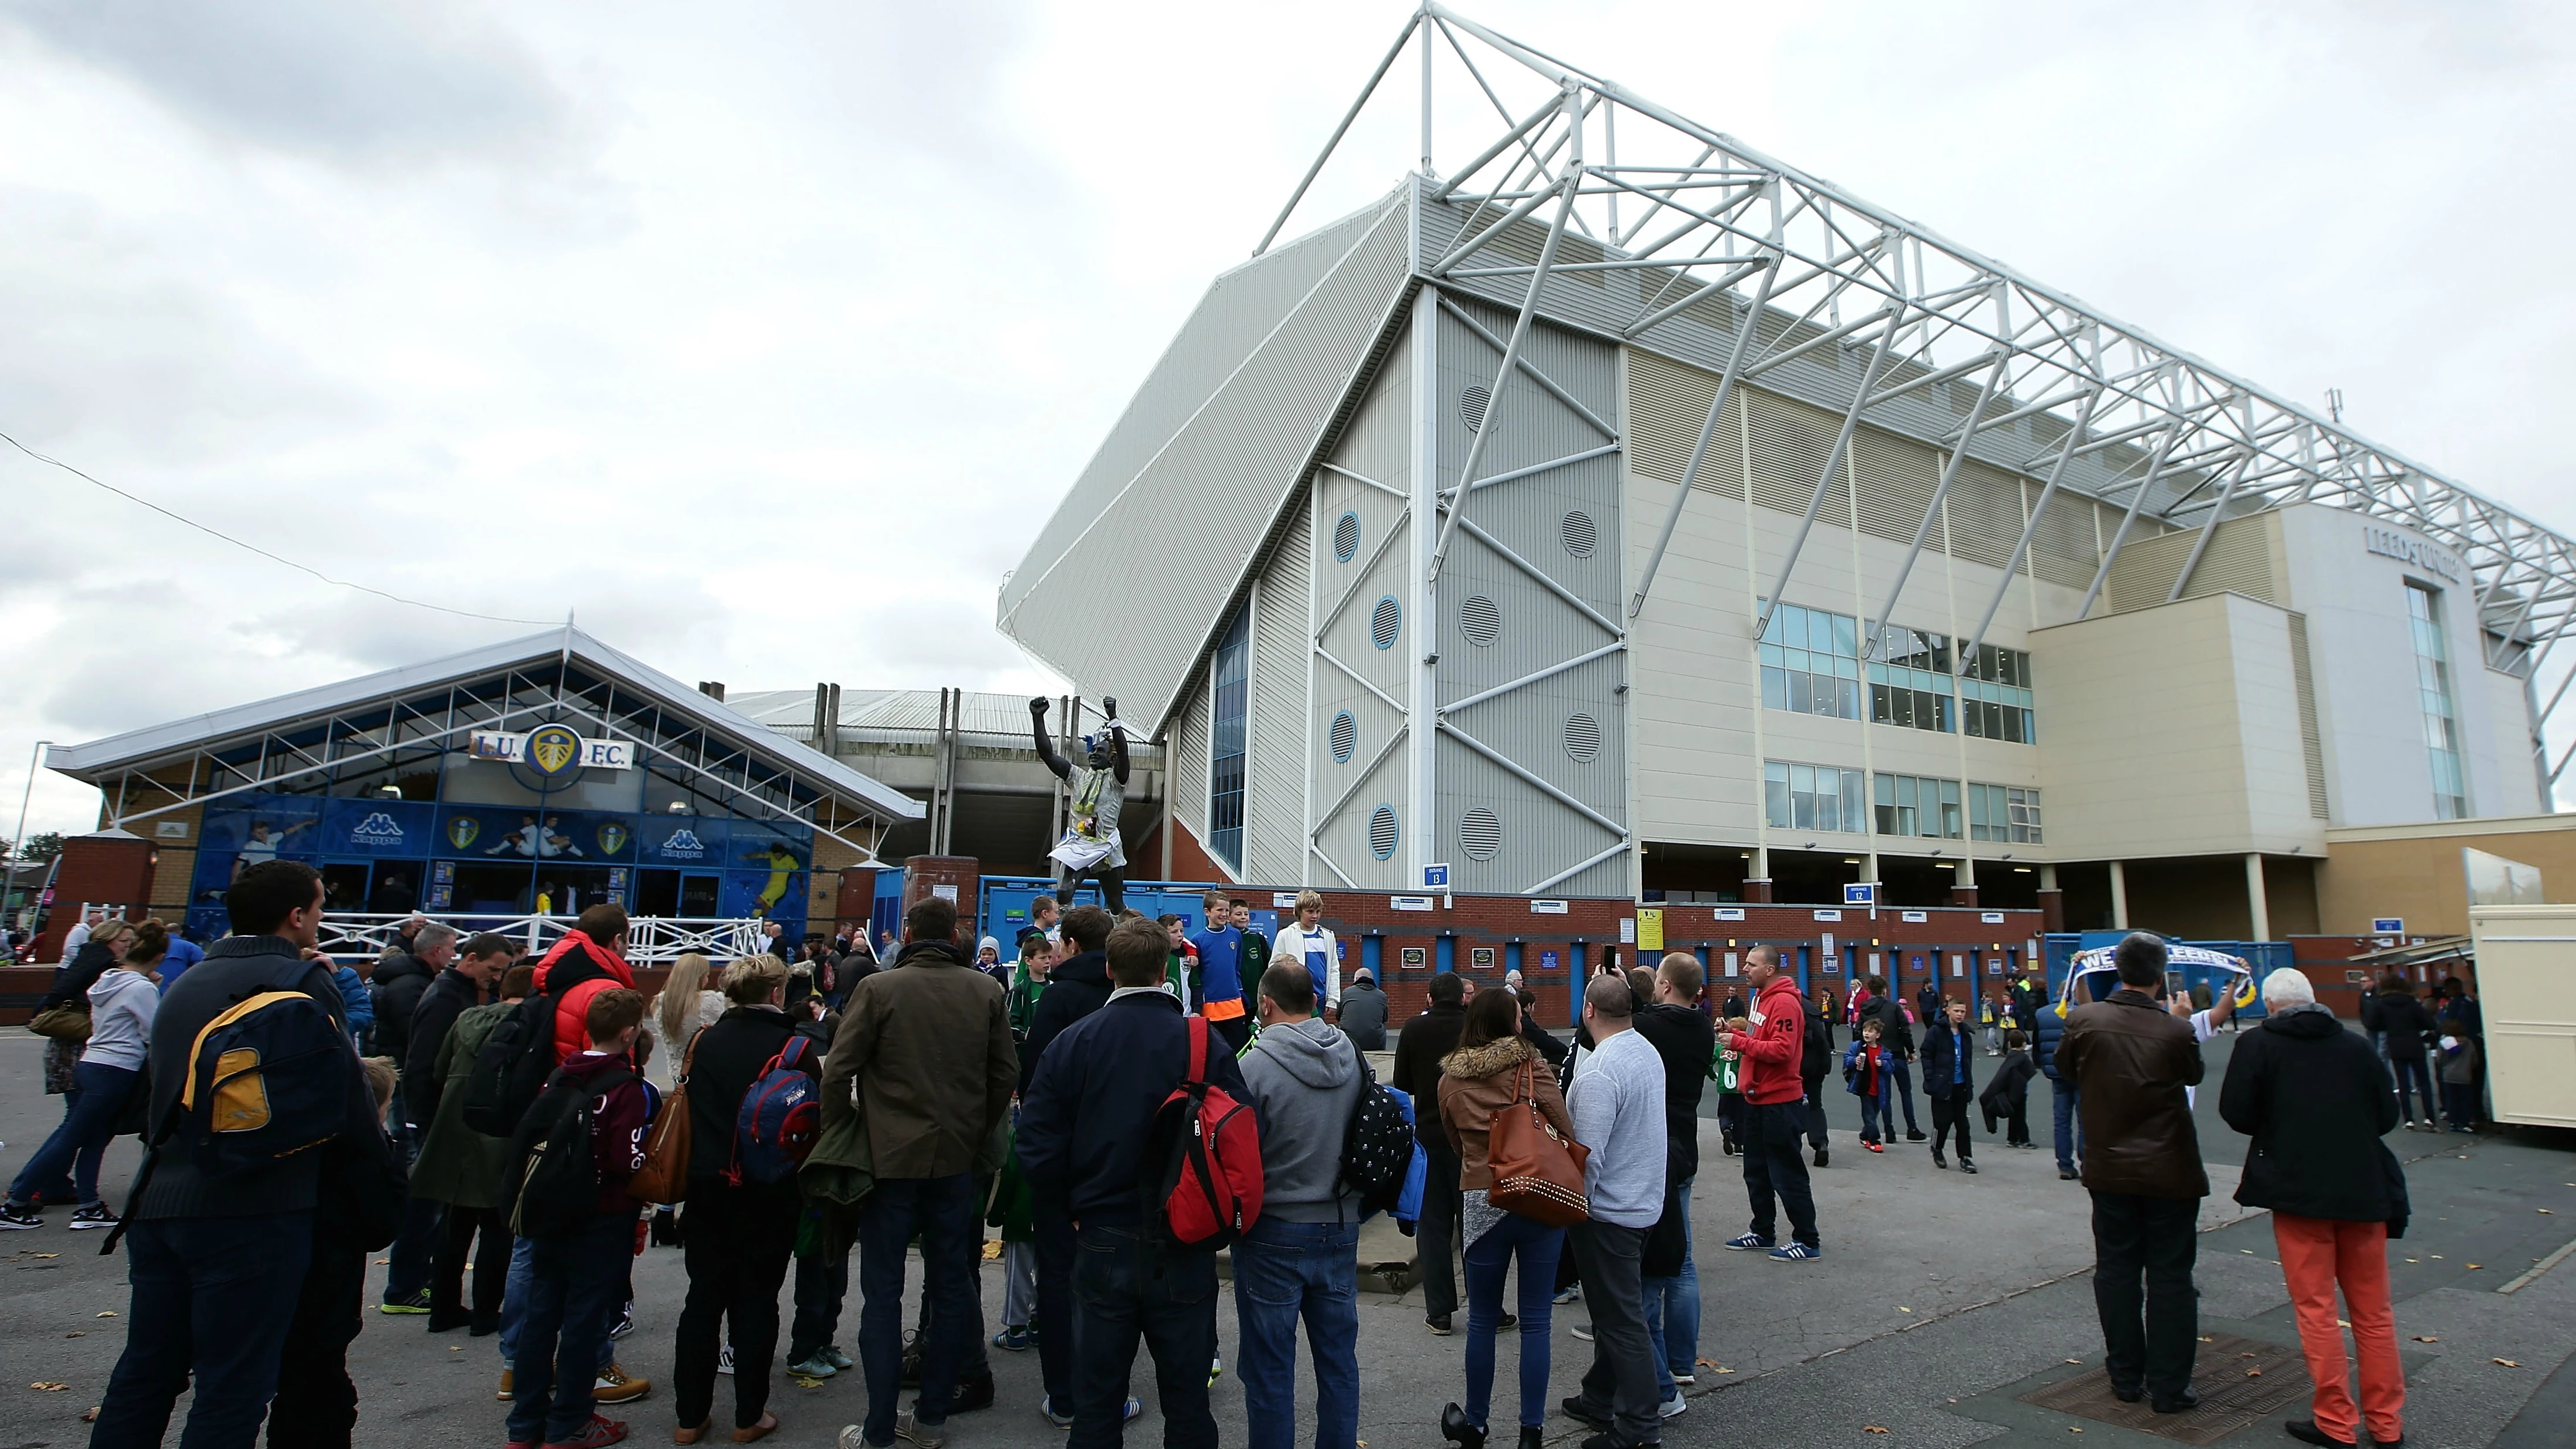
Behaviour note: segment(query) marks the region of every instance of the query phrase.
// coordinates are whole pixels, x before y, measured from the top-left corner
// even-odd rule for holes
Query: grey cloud
[[[528,52],[473,6],[402,0],[347,4],[326,0],[18,0],[1,11],[58,48],[137,82],[165,103],[216,134],[268,147],[354,162],[377,157],[503,150],[542,138],[561,122],[563,100]]]

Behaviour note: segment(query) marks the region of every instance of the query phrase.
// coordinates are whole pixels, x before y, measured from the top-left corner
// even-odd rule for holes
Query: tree
[[[17,859],[29,862],[49,861],[60,853],[64,838],[56,832],[43,832],[29,837],[17,853]],[[5,850],[6,842],[0,842],[0,850]]]

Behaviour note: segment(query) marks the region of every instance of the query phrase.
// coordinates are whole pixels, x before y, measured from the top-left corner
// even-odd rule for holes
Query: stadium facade
[[[1030,654],[1169,742],[1177,833],[1233,880],[1412,890],[1439,863],[1459,891],[1838,903],[1848,883],[1878,883],[1883,904],[2037,905],[2081,926],[2148,915],[2207,934],[2264,937],[2317,928],[2315,868],[2334,829],[2544,813],[2552,807],[2535,667],[2576,616],[2576,562],[2565,539],[2318,414],[1718,132],[1431,4],[1415,15],[1251,260],[1216,279],[999,593],[998,626]],[[1420,64],[1423,155],[1379,201],[1282,242],[1303,197],[1362,111]],[[1457,128],[1434,103],[1434,59],[1491,120],[1447,171],[1432,164]]]

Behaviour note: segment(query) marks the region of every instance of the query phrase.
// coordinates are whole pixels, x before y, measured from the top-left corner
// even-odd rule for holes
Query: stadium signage
[[[625,770],[633,767],[633,746],[627,741],[591,739],[578,736],[561,725],[547,725],[526,733],[473,731],[469,748],[472,758],[514,764],[525,764],[551,779],[577,769]]]
[[[2363,529],[2365,551],[2392,558],[2424,569],[2454,583],[2462,579],[2459,564],[2451,555],[2429,544],[2392,529],[2366,524]]]

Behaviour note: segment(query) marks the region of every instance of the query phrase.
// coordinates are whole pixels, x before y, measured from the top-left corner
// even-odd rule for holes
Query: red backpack
[[[1231,1245],[1258,1220],[1262,1196],[1262,1164],[1257,1121],[1250,1108],[1205,1080],[1209,1030],[1205,1017],[1188,1016],[1189,1062],[1185,1080],[1160,1104],[1153,1128],[1163,1164],[1155,1188],[1160,1206],[1160,1229],[1166,1241],[1185,1248],[1213,1250]]]

